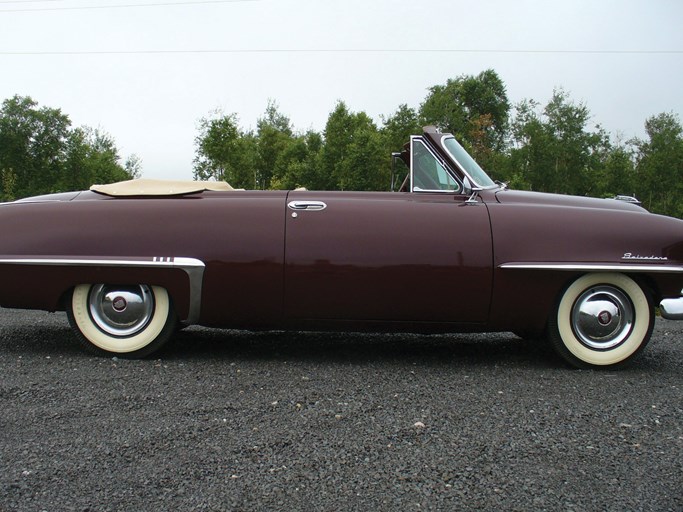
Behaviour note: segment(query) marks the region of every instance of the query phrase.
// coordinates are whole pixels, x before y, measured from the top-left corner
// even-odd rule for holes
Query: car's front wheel
[[[162,347],[174,333],[177,321],[168,293],[164,288],[156,286],[133,285],[84,284],[75,287],[67,308],[69,321],[81,343],[89,349],[100,355],[113,355],[126,358],[144,358]]]
[[[632,279],[626,275],[615,273],[597,273],[584,275],[573,282],[563,293],[553,315],[549,321],[549,339],[556,352],[571,364],[580,368],[606,368],[624,365],[640,353],[649,341],[654,324],[654,307],[648,294]]]

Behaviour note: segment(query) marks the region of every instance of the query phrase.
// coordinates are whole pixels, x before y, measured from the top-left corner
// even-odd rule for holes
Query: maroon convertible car
[[[663,318],[683,319],[683,221],[652,214],[632,202],[514,191],[492,181],[452,136],[427,127],[422,135],[414,136],[394,161],[405,163],[405,178],[395,192],[235,191],[225,183],[174,182],[141,180],[94,187],[89,191],[55,194],[0,204],[0,307],[66,311],[79,340],[97,353],[140,358],[159,349],[182,324],[194,324],[229,328],[434,332],[511,331],[523,337],[544,334],[561,357],[578,367],[614,367],[628,362],[646,346],[653,328],[657,305]]]

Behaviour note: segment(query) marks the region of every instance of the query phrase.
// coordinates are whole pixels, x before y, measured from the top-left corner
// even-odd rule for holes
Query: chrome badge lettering
[[[669,257],[663,257],[651,255],[652,256],[642,256],[638,254],[636,255],[630,252],[626,252],[622,257],[622,259],[629,260],[660,261],[667,261]]]

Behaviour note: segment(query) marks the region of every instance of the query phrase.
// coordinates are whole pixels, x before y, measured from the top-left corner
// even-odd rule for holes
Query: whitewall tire
[[[92,351],[102,355],[114,355],[127,358],[138,358],[147,356],[162,347],[175,331],[177,320],[167,291],[163,287],[142,285],[129,285],[84,284],[75,287],[67,309],[69,320],[80,342]]]
[[[649,341],[654,324],[654,307],[648,294],[632,279],[624,274],[614,273],[596,273],[585,275],[577,279],[564,291],[554,312],[549,321],[549,339],[556,352],[571,364],[580,368],[607,368],[624,365],[640,353]]]

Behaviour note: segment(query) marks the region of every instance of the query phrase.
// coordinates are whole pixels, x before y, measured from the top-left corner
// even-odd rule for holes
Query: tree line
[[[487,70],[477,75],[463,75],[430,88],[424,101],[416,108],[403,104],[378,124],[364,112],[352,112],[343,101],[338,102],[328,118],[323,131],[297,131],[272,101],[254,129],[246,130],[240,127],[237,115],[217,112],[200,120],[194,164],[194,178],[224,180],[236,187],[252,189],[288,189],[302,186],[311,189],[334,190],[387,190],[390,183],[390,153],[400,150],[411,134],[419,134],[424,125],[434,125],[443,131],[452,133],[494,179],[508,183],[511,188],[566,194],[612,197],[616,195],[634,195],[651,211],[683,218],[683,129],[677,114],[664,112],[645,120],[646,138],[619,139],[598,126],[591,127],[591,114],[586,104],[574,101],[564,89],[556,89],[545,106],[529,98],[512,106],[507,96],[505,84],[494,70]]]
[[[19,198],[57,192],[88,189],[93,183],[109,183],[139,177],[141,169],[140,159],[132,154],[122,164],[114,139],[102,130],[88,127],[73,127],[70,118],[59,109],[39,106],[31,97],[15,96],[3,101],[0,110],[0,201],[10,201]]]
[[[298,187],[322,190],[389,190],[392,154],[426,125],[436,125],[441,131],[453,133],[494,179],[509,183],[510,188],[609,198],[619,194],[634,195],[651,211],[683,218],[683,129],[678,115],[667,111],[645,119],[645,137],[624,140],[591,123],[591,112],[584,103],[574,101],[564,89],[556,89],[545,105],[528,98],[512,106],[504,83],[495,71],[487,70],[475,75],[462,75],[431,87],[420,106],[399,105],[396,111],[377,122],[365,112],[354,112],[341,100],[330,113],[323,130],[298,131],[271,100],[253,130],[242,128],[236,113],[215,112],[201,119],[195,140],[194,179],[224,180],[241,189],[290,189]],[[45,193],[89,188],[92,183],[106,183],[140,176],[140,160],[134,155],[122,163],[112,136],[88,127],[72,127],[69,118],[58,109],[40,107],[29,97],[15,96],[3,102],[0,111],[0,201]]]

